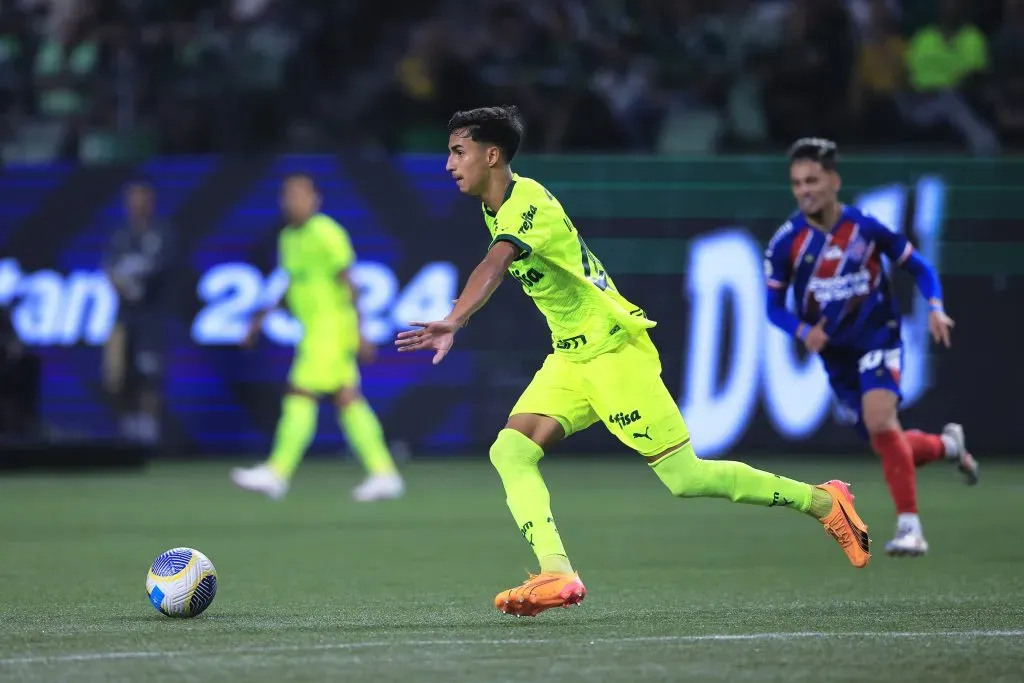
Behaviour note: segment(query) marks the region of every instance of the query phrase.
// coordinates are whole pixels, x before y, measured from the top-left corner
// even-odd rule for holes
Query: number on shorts
[[[901,371],[901,353],[899,349],[888,349],[886,350],[874,350],[869,352],[860,358],[858,366],[860,374],[870,372],[884,365],[889,370],[898,375]]]

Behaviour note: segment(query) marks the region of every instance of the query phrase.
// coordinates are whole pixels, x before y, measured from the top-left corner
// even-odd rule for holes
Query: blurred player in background
[[[881,459],[885,477],[898,514],[895,537],[885,545],[887,553],[897,555],[921,555],[928,551],[917,509],[915,467],[944,458],[956,463],[970,485],[978,481],[978,465],[965,446],[964,428],[957,424],[947,424],[940,435],[913,430],[904,432],[898,418],[902,361],[901,316],[881,256],[909,271],[930,306],[929,329],[935,341],[949,347],[953,322],[944,311],[941,288],[936,271],[913,250],[906,237],[887,228],[875,219],[839,202],[840,178],[836,170],[837,148],[833,142],[815,138],[797,140],[789,152],[791,184],[799,209],[777,232],[766,250],[765,266],[768,287],[767,314],[774,325],[803,342],[809,351],[820,355],[840,409],[856,420],[857,431],[868,440]],[[786,292],[791,285],[796,303],[796,314],[787,309]]]
[[[0,442],[9,439],[28,439],[40,436],[40,417],[39,412],[43,369],[40,357],[29,349],[20,339],[12,321],[9,307],[0,306]]]
[[[105,349],[105,378],[107,389],[117,398],[123,436],[147,444],[154,444],[159,440],[164,356],[164,326],[168,317],[168,306],[172,288],[172,236],[167,224],[156,216],[156,197],[153,188],[145,182],[135,182],[127,186],[124,193],[126,226],[114,234],[104,259],[104,269],[119,297],[118,320]]]
[[[320,212],[321,197],[311,177],[296,173],[283,182],[282,208],[288,224],[279,236],[279,262],[290,278],[283,299],[304,330],[293,362],[270,457],[265,463],[248,468],[235,468],[230,475],[238,486],[276,499],[285,496],[291,478],[308,449],[317,429],[319,400],[326,395],[332,397],[338,409],[340,425],[353,452],[360,459],[369,476],[352,492],[355,500],[368,501],[401,497],[405,485],[389,452],[379,420],[360,391],[360,378],[357,360],[371,361],[376,349],[361,336],[355,288],[349,272],[356,259],[347,232],[330,217]],[[276,304],[257,313],[251,321],[245,344],[250,346],[257,339],[265,316]]]
[[[496,608],[514,615],[534,615],[549,608],[576,604],[585,597],[585,588],[568,558],[553,519],[549,493],[537,466],[546,451],[564,438],[601,421],[623,444],[640,453],[669,490],[678,497],[717,497],[756,505],[791,507],[819,519],[857,568],[866,566],[870,558],[867,528],[856,514],[847,485],[836,481],[814,486],[753,469],[743,463],[699,460],[677,406],[661,379],[661,362],[647,330],[655,325],[641,309],[622,296],[596,256],[592,254],[558,201],[540,183],[513,173],[509,165],[518,150],[524,125],[515,107],[491,107],[456,113],[449,123],[449,155],[446,167],[462,193],[481,199],[483,216],[492,238],[486,258],[475,268],[450,314],[442,321],[410,323],[419,329],[399,333],[396,343],[401,351],[433,350],[435,365],[451,350],[456,334],[487,301],[508,271],[547,318],[555,348],[520,398],[490,449],[490,458],[503,483],[511,513],[539,560],[540,574],[495,596]]]

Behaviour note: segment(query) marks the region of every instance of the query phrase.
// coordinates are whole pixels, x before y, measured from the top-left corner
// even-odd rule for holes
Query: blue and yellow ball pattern
[[[148,573],[146,583],[147,595],[152,606],[166,616],[180,618],[187,618],[199,615],[212,603],[217,591],[217,573],[213,563],[202,553],[192,548],[180,547],[168,550],[159,555],[153,563]]]

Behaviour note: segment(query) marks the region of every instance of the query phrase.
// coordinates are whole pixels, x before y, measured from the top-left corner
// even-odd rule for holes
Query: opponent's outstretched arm
[[[943,295],[938,273],[916,250],[908,251],[907,256],[897,263],[914,278],[917,286],[922,295],[928,302],[931,308],[943,308]]]
[[[941,285],[937,270],[914,250],[907,250],[907,256],[899,260],[899,265],[914,277],[917,286],[922,295],[928,302],[930,308],[929,319],[929,330],[935,342],[943,344],[947,348],[951,346],[951,331],[954,326],[954,322],[945,312]]]

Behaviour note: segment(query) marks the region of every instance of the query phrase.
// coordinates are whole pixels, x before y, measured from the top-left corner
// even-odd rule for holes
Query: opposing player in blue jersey
[[[940,435],[903,430],[898,418],[902,361],[901,315],[881,257],[911,273],[930,307],[929,330],[935,341],[949,347],[953,322],[943,309],[941,284],[934,269],[917,254],[907,238],[857,209],[839,202],[840,177],[836,170],[837,146],[831,141],[807,137],[796,142],[789,151],[792,191],[800,208],[774,235],[766,251],[764,264],[768,290],[767,311],[771,323],[804,343],[808,350],[820,356],[841,411],[848,415],[881,459],[885,476],[897,513],[896,533],[885,549],[891,555],[923,555],[928,549],[917,510],[915,467],[944,457],[956,463],[970,485],[978,481],[978,465],[965,446],[964,428],[957,424],[947,424]],[[786,293],[792,286],[796,312],[787,309]]]

